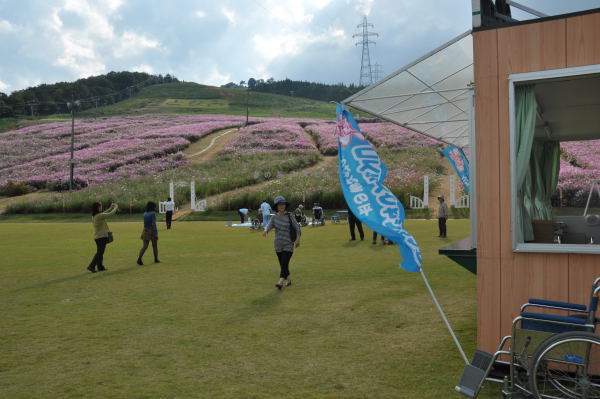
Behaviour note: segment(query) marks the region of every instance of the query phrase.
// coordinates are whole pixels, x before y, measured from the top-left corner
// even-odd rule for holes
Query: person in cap
[[[283,196],[277,196],[274,200],[274,204],[276,211],[275,215],[270,219],[262,234],[266,237],[271,230],[275,229],[274,247],[280,264],[280,277],[278,281],[275,285],[278,289],[289,286],[293,283],[290,278],[289,264],[294,248],[300,247],[300,241],[301,231],[300,227],[293,216],[288,210],[289,204]]]
[[[439,229],[439,233],[438,237],[444,238],[447,236],[446,225],[447,220],[449,215],[448,208],[443,195],[437,197],[439,202],[439,206],[437,211],[438,225]]]

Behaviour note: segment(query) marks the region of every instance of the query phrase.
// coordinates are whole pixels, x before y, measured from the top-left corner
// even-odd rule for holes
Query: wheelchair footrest
[[[486,370],[492,361],[493,359],[493,355],[485,351],[480,350],[476,350],[476,351],[470,364],[481,369]]]
[[[459,393],[472,398],[476,397],[487,375],[490,365],[493,360],[493,355],[487,352],[477,349],[470,364],[465,366],[459,385],[455,388]]]

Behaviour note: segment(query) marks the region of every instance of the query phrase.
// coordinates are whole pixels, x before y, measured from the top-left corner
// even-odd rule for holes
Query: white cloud
[[[289,25],[310,23],[314,17],[313,13],[308,13],[301,1],[298,1],[282,4],[281,1],[272,1],[265,7],[268,7],[268,15],[273,19],[281,21]]]
[[[6,20],[0,20],[0,32],[12,32],[16,30],[15,26],[13,24]]]
[[[111,11],[114,11],[121,7],[124,2],[123,0],[104,0],[100,3],[103,5],[102,8],[107,9]]]
[[[94,51],[94,44],[93,40],[83,37],[77,37],[75,33],[67,32],[60,36],[62,47],[62,54],[56,58],[53,65],[67,67],[76,73],[78,77],[84,77],[105,72],[106,68]]]
[[[1,81],[0,82],[0,91],[4,92],[9,86],[9,85]]]
[[[268,62],[282,56],[294,56],[300,54],[302,50],[310,45],[318,43],[332,43],[346,40],[344,31],[339,29],[332,29],[320,34],[316,35],[309,32],[303,32],[299,31],[287,33],[281,33],[274,35],[264,35],[258,34],[254,35],[252,39],[255,47],[263,56]]]
[[[363,15],[369,15],[371,11],[374,1],[375,0],[347,0],[347,3],[351,3],[354,4],[354,9],[359,12]]]
[[[235,25],[236,23],[236,16],[235,12],[231,10],[224,7],[222,7],[221,10],[222,13],[229,22],[230,24]]]
[[[140,72],[144,72],[150,74],[154,74],[154,69],[152,66],[145,64],[140,64],[140,65],[132,67],[132,71]]]
[[[328,6],[332,1],[333,0],[306,0],[307,3],[318,10],[322,9]]]
[[[220,73],[217,67],[213,66],[209,74],[204,76],[200,81],[204,84],[212,85],[215,86],[219,86],[228,83],[232,79],[230,74],[224,74]]]
[[[147,49],[155,49],[160,48],[160,42],[132,32],[124,32],[118,41],[118,45],[114,50],[115,57],[120,58],[131,56],[137,56]]]
[[[200,10],[199,10],[195,12],[194,15],[199,18],[203,18],[207,15],[206,14],[204,11]]]
[[[256,66],[248,69],[248,76],[253,77],[256,79],[264,79],[264,80],[268,79],[272,77],[272,75],[266,68],[266,66],[262,65],[258,65]]]

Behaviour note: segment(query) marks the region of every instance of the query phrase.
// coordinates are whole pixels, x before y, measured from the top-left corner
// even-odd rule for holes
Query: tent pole
[[[430,294],[441,316],[453,339],[462,357],[468,366],[469,363],[468,359],[449,322],[446,317],[444,312],[439,303],[432,289],[424,272],[421,266],[420,271],[421,275]]]
[[[470,234],[471,248],[476,248],[477,246],[477,175],[476,131],[475,118],[475,88],[473,83],[469,88],[470,89],[469,102],[469,150],[470,154],[469,165],[469,175],[470,183],[469,202]]]

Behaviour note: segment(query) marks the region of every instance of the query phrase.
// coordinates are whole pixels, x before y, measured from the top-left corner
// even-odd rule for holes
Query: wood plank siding
[[[590,283],[600,274],[600,255],[553,254],[541,253],[513,253],[511,237],[511,189],[508,78],[510,74],[588,65],[600,63],[600,13],[590,14],[491,30],[484,30],[473,33],[474,42],[476,127],[478,230],[477,252],[478,276],[478,348],[494,352],[502,336],[510,334],[510,326],[520,307],[530,297],[585,303],[589,300]]]

